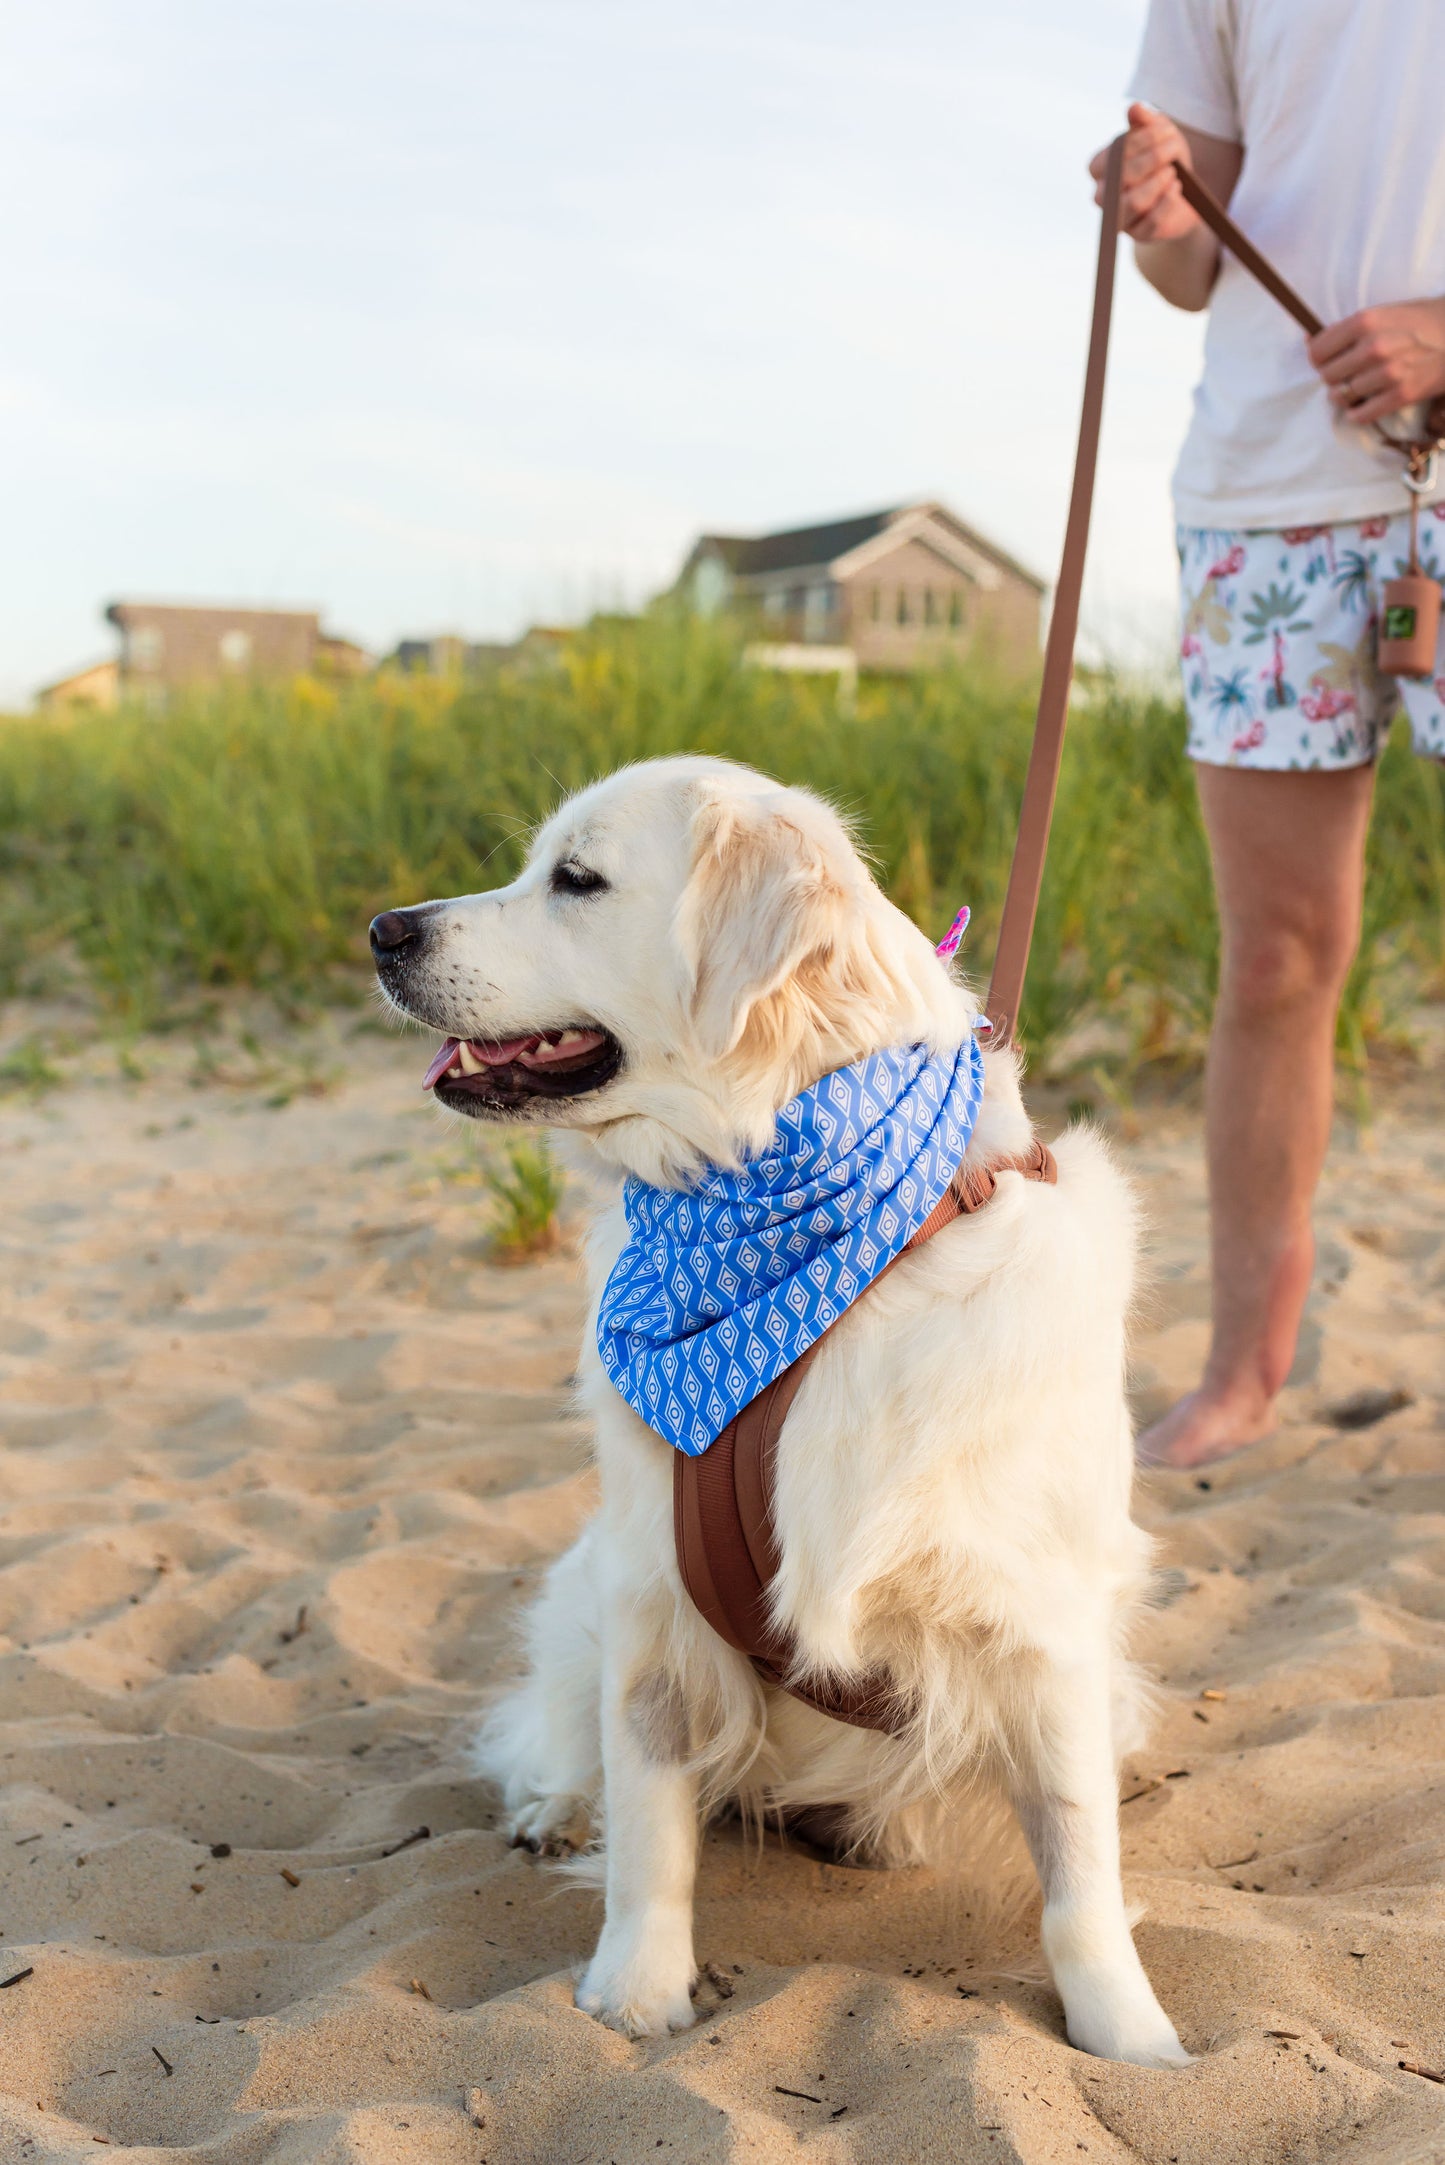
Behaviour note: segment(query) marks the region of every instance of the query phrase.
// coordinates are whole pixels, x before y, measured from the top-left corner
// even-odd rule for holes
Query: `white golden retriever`
[[[1099,1140],[1077,1128],[1059,1143],[1056,1188],[1005,1175],[988,1207],[947,1227],[859,1300],[826,1339],[782,1431],[777,1460],[775,1605],[807,1668],[852,1677],[885,1669],[918,1711],[899,1737],[846,1727],[764,1685],[689,1603],[673,1555],[671,1450],[607,1382],[589,1324],[579,1386],[595,1428],[602,1497],[597,1518],[552,1569],[528,1620],[529,1672],[489,1721],[479,1764],[500,1783],[516,1836],[551,1853],[602,1835],[606,1920],[577,2004],[633,2036],[662,2034],[692,2022],[693,1898],[700,1818],[734,1800],[751,1809],[827,1807],[842,1845],[886,1864],[945,1861],[1002,1799],[1017,1813],[1043,1889],[1042,1939],[1073,2044],[1089,2052],[1159,2067],[1188,2059],[1139,1962],[1121,1887],[1117,1818],[1118,1755],[1138,1738],[1142,1695],[1124,1640],[1148,1577],[1149,1543],[1130,1518],[1131,1436],[1122,1383],[1136,1234],[1131,1199]],[[674,1185],[765,1151],[779,1107],[833,1069],[892,1045],[956,1050],[972,1027],[977,1003],[869,876],[839,818],[818,799],[722,761],[687,757],[638,765],[580,792],[541,828],[520,878],[502,890],[385,913],[372,928],[380,981],[395,1008],[453,1039],[432,1064],[438,1100],[473,1117],[565,1129],[619,1198],[596,1217],[588,1248],[594,1304],[625,1239],[621,1176]],[[1032,1137],[1011,1051],[985,1054],[986,1088],[968,1156],[983,1163],[1020,1152]]]

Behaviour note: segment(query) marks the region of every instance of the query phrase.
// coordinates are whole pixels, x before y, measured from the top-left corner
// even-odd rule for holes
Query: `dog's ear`
[[[736,1049],[756,1011],[809,966],[826,965],[843,922],[851,850],[831,813],[796,792],[774,795],[705,797],[692,825],[695,850],[692,876],[680,903],[677,924],[680,945],[693,970],[693,1016],[700,1043],[710,1057],[721,1059]]]

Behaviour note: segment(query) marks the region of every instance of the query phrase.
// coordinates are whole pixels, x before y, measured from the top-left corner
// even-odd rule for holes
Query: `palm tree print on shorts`
[[[1217,730],[1230,735],[1230,751],[1233,756],[1254,749],[1264,741],[1264,722],[1251,712],[1251,673],[1246,665],[1226,675],[1217,676],[1209,686],[1208,699],[1215,717]]]
[[[1292,582],[1285,588],[1272,580],[1265,592],[1253,591],[1250,606],[1241,612],[1243,622],[1250,627],[1242,642],[1247,645],[1262,643],[1269,636],[1271,627],[1280,623],[1286,632],[1299,633],[1313,629],[1313,617],[1307,613],[1307,597],[1297,592]]]
[[[1365,610],[1369,609],[1370,587],[1374,572],[1374,556],[1365,554],[1363,550],[1351,548],[1341,554],[1335,574],[1331,583],[1346,611]]]
[[[1259,676],[1265,687],[1264,701],[1266,710],[1275,711],[1295,706],[1298,697],[1286,674],[1286,635],[1311,631],[1312,619],[1307,613],[1307,597],[1297,591],[1292,581],[1286,587],[1273,580],[1263,592],[1253,591],[1250,605],[1242,611],[1242,621],[1249,627],[1241,644],[1248,646],[1270,641],[1271,659]]]

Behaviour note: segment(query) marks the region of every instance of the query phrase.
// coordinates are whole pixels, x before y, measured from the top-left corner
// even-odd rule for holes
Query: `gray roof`
[[[683,577],[699,558],[711,552],[721,557],[737,578],[823,567],[880,534],[905,511],[929,510],[995,563],[1042,592],[1047,584],[999,547],[939,504],[920,502],[755,537],[705,534],[699,537],[684,567]]]
[[[889,509],[756,537],[736,537],[708,534],[699,538],[698,551],[711,548],[721,555],[735,574],[742,576],[825,565],[883,531],[896,512]]]

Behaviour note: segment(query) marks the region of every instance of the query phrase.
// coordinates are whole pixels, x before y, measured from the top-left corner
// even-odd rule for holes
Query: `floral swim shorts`
[[[1409,516],[1404,510],[1396,516],[1272,531],[1226,531],[1181,526],[1181,654],[1191,758],[1206,763],[1268,770],[1341,769],[1374,761],[1400,706],[1408,714],[1418,754],[1445,760],[1445,630],[1432,679],[1382,676],[1375,661],[1382,586],[1406,568]],[[1421,568],[1445,582],[1445,502],[1421,513]]]

